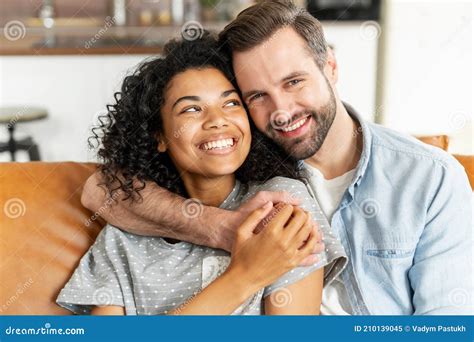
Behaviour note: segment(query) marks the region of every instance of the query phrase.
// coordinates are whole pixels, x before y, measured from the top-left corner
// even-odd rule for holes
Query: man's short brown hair
[[[321,23],[306,10],[295,5],[292,1],[286,0],[280,0],[272,1],[264,0],[244,10],[238,15],[236,19],[226,26],[219,36],[221,44],[231,51],[236,51],[241,52],[249,50],[267,41],[276,31],[285,27],[292,27],[307,43],[309,52],[315,57],[316,64],[322,69],[326,63],[327,45],[322,28]]]

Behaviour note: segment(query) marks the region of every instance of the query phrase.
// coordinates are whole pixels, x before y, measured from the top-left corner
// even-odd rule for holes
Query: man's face
[[[299,160],[307,159],[315,154],[321,147],[333,122],[336,111],[336,100],[332,86],[336,80],[327,69],[324,73],[318,67],[303,38],[293,28],[284,28],[279,30],[267,41],[245,52],[233,52],[233,65],[238,84],[243,94],[243,101],[247,104],[251,116],[257,128],[283,148],[290,155]]]

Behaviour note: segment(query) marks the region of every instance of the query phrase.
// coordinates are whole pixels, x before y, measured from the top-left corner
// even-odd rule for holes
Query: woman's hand
[[[264,207],[253,212],[238,229],[232,251],[232,259],[226,273],[238,274],[238,278],[247,284],[254,286],[256,290],[269,285],[285,273],[299,265],[303,259],[312,253],[318,241],[319,236],[316,232],[315,224],[309,214],[298,207],[282,203],[277,204],[269,217],[265,217],[272,208],[271,202]],[[265,228],[257,234],[253,231],[263,218],[265,218]]]
[[[319,237],[314,231],[314,224],[308,214],[299,208],[286,204],[278,204],[272,212],[271,217],[266,219],[264,229],[258,234],[253,232],[258,225],[274,207],[270,201],[265,207],[253,211],[238,229],[232,251],[231,263],[225,272],[200,292],[170,313],[172,315],[225,315],[230,314],[260,289],[274,282],[277,278],[298,265],[303,258],[311,253]]]

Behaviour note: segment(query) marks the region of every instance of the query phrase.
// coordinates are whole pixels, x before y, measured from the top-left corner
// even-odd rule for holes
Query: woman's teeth
[[[234,145],[234,141],[231,137],[230,139],[226,139],[218,140],[210,142],[205,142],[207,143],[202,144],[202,149],[207,150],[218,149],[222,149],[226,148],[231,147]]]
[[[301,119],[291,126],[285,128],[281,128],[282,131],[286,132],[290,132],[295,130],[303,125],[304,125],[308,118],[309,117],[304,117],[306,118]]]

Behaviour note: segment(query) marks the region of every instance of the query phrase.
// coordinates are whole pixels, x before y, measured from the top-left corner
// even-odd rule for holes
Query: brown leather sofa
[[[0,163],[0,203],[2,211],[0,217],[0,315],[46,315],[69,314],[67,310],[61,308],[55,304],[55,299],[60,290],[71,275],[81,257],[93,242],[103,225],[103,221],[93,221],[87,226],[92,213],[83,207],[80,202],[82,187],[85,181],[94,171],[96,165],[67,162],[58,163],[30,162],[32,163]]]
[[[57,163],[31,162],[33,163],[0,163],[0,203],[2,212],[0,214],[0,315],[54,315],[71,314],[66,310],[61,308],[55,304],[55,298],[72,273],[82,256],[93,242],[104,224],[103,221],[93,219],[93,213],[82,207],[80,197],[83,184],[96,168],[94,164],[68,162]],[[474,157],[458,157],[468,170],[472,186],[474,175]]]

